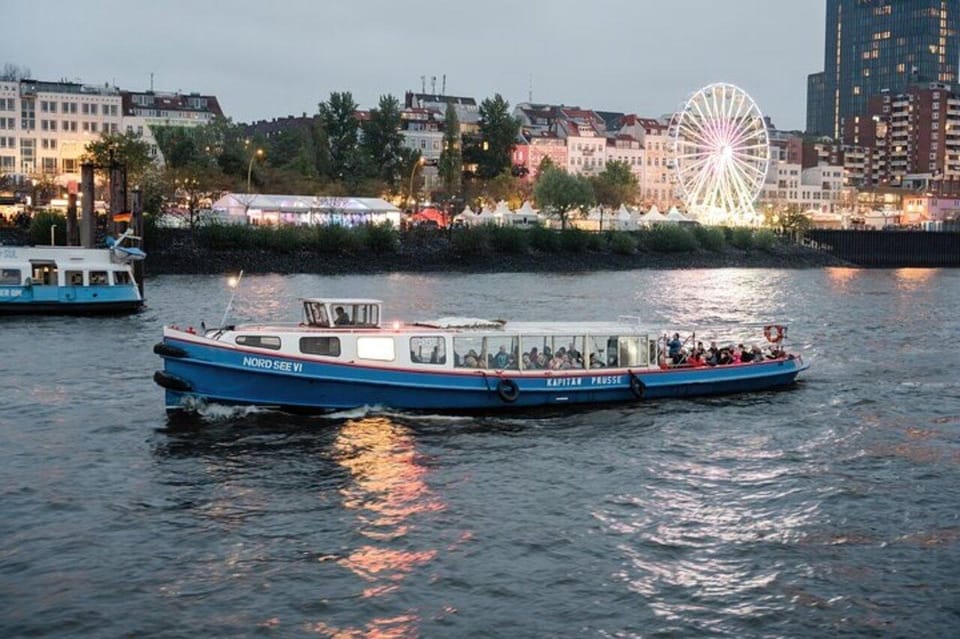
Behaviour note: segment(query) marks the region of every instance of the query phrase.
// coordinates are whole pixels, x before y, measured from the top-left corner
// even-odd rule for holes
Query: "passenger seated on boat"
[[[763,361],[763,355],[762,351],[760,347],[755,344],[751,346],[751,353],[753,361]]]
[[[719,351],[717,347],[716,342],[711,341],[710,348],[706,351],[704,360],[706,364],[710,366],[716,366],[719,362]]]
[[[602,361],[600,354],[596,353],[592,353],[590,356],[589,365],[591,369],[598,368],[603,368],[604,364]]]
[[[337,306],[335,309],[335,313],[336,315],[334,323],[338,326],[348,325],[352,323],[349,317],[342,306]]]
[[[717,359],[717,365],[727,365],[733,363],[732,355],[728,348],[724,347],[719,351]]]
[[[749,363],[755,360],[752,351],[744,346],[742,343],[738,347],[740,351],[740,357],[741,363]]]
[[[510,357],[506,350],[505,346],[501,345],[499,348],[497,353],[493,356],[492,360],[493,368],[498,369],[503,369],[508,368],[510,361]]]
[[[686,364],[692,367],[701,367],[706,365],[701,355],[695,348],[689,355],[686,360]]]

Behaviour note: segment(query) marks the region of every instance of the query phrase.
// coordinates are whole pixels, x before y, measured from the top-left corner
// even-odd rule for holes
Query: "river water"
[[[151,351],[165,324],[218,324],[230,294],[221,277],[163,276],[147,281],[148,310],[132,318],[0,318],[0,637],[237,636],[403,637],[690,637],[956,636],[960,623],[960,324],[960,271],[823,269],[799,271],[722,269],[542,275],[245,276],[230,319],[297,319],[300,295],[383,298],[388,319],[464,315],[529,320],[602,320],[637,314],[651,324],[737,338],[743,327],[788,322],[793,346],[813,365],[789,391],[690,401],[664,401],[561,413],[467,418],[366,411],[317,418],[213,407],[187,420],[168,421],[151,375],[161,362]]]

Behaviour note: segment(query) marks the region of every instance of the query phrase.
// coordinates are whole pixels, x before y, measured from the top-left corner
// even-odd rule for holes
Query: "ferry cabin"
[[[429,370],[447,369],[464,373],[475,371],[567,371],[647,366],[656,361],[657,342],[638,332],[639,327],[621,322],[578,322],[560,323],[504,322],[465,318],[442,318],[434,322],[398,323],[385,328],[380,325],[381,303],[377,300],[355,299],[331,300],[303,299],[304,322],[298,326],[236,326],[227,333],[218,329],[209,333],[218,339],[226,339],[241,347],[261,349],[282,356],[320,358],[344,363]]]
[[[123,312],[135,310],[142,305],[142,298],[133,276],[132,267],[127,263],[115,261],[110,250],[73,247],[16,247],[0,246],[0,313],[78,313]]]

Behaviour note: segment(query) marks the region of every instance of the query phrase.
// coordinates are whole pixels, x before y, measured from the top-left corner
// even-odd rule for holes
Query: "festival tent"
[[[538,211],[531,206],[530,202],[525,200],[520,208],[515,213],[520,214],[527,216],[538,215]]]
[[[669,211],[665,217],[665,220],[670,223],[675,223],[679,224],[684,223],[689,223],[692,221],[686,217],[674,206]]]
[[[482,224],[479,214],[471,209],[468,205],[462,212],[455,217],[455,223],[457,223],[469,226],[474,226]]]
[[[642,220],[645,225],[650,225],[667,222],[667,218],[659,212],[659,210],[655,204],[643,217]]]
[[[612,228],[619,230],[633,230],[633,221],[629,212],[623,204],[611,217],[612,219]]]
[[[412,215],[409,219],[413,224],[431,223],[435,223],[438,227],[442,228],[446,227],[446,218],[443,212],[434,208],[425,208]]]

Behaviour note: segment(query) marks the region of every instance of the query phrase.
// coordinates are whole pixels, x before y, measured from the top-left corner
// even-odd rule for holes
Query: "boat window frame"
[[[109,271],[103,270],[91,270],[87,273],[89,286],[110,286],[110,278]],[[95,276],[99,277],[101,274],[104,281],[100,282],[100,281],[94,282]]]
[[[111,272],[114,285],[121,286],[129,286],[133,284],[133,278],[129,271],[121,269],[116,269]],[[118,280],[118,276],[122,276],[123,281]]]
[[[18,268],[2,268],[0,271],[0,286],[21,286],[23,282],[23,278],[22,269]]]
[[[237,334],[234,338],[234,344],[248,348],[259,348],[269,350],[280,350],[282,347],[282,340],[280,336],[276,335]],[[264,338],[276,340],[276,345],[262,343]],[[257,344],[245,342],[249,339],[251,340],[255,339],[259,341]]]
[[[432,366],[445,366],[447,361],[446,354],[446,336],[442,335],[416,335],[410,337],[408,341],[410,356],[410,362],[413,364],[422,364]],[[439,347],[439,353],[437,361],[433,361],[432,347],[429,355],[425,358],[419,354],[415,355],[415,350],[419,353],[423,353],[423,345],[415,345],[415,340],[430,341],[434,341],[433,349]],[[427,344],[428,348],[431,345]]]
[[[309,355],[335,358],[339,358],[342,353],[342,349],[339,336],[301,336],[298,341],[298,346],[300,353]],[[326,340],[328,345],[336,345],[335,353],[332,348],[328,348],[325,352],[314,350],[304,349],[304,343],[311,341],[317,341],[321,340]]]

